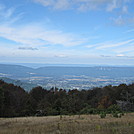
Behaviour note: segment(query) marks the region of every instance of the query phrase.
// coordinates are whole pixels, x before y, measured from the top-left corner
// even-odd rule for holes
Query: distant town
[[[122,83],[124,83],[128,84],[133,83],[134,79],[134,77],[129,78],[127,77],[123,77],[119,79],[115,78],[108,78],[105,76],[101,76],[97,78],[91,77],[84,75],[76,76],[78,75],[65,75],[63,76],[55,78],[57,77],[32,77],[19,79],[21,80],[29,83],[33,83],[41,86],[47,89],[49,89],[53,87],[56,87],[64,89],[81,89],[79,90],[86,89],[90,89],[96,87],[100,87],[108,85],[114,85],[116,86]]]
[[[65,89],[67,90],[72,89],[76,89],[80,90],[85,89],[91,89],[95,87],[102,87],[107,85],[111,85],[116,86],[123,83],[128,84],[130,84],[134,82],[134,67],[60,67],[53,67],[55,66],[48,67],[32,68],[24,66],[18,65],[10,65],[0,64],[0,79],[2,79],[6,82],[16,84],[14,85],[20,86],[26,90],[31,90],[32,88],[37,86],[41,86],[46,89],[51,89],[49,88],[55,87]]]

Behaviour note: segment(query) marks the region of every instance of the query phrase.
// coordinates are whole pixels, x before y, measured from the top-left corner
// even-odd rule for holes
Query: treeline
[[[80,91],[76,89],[67,91],[62,89],[55,88],[51,88],[50,90],[43,89],[42,87],[38,87],[34,88],[29,92],[27,92],[23,89],[21,87],[15,86],[12,84],[8,84],[1,80],[0,81],[0,117],[13,117],[26,116],[43,115],[43,116],[47,115],[78,114],[83,114],[96,113],[105,110],[109,111],[115,109],[120,110],[120,108],[116,105],[118,100],[133,103],[134,101],[134,84],[126,85],[127,84],[122,84],[118,86],[111,86],[111,85],[103,87],[98,87],[94,88],[91,90],[80,90]]]

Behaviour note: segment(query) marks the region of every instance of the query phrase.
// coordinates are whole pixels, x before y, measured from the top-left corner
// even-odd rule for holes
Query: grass
[[[0,118],[0,134],[105,134],[103,133],[110,134],[134,134],[134,113],[131,113],[127,114],[121,118],[115,118],[110,115],[109,115],[105,118],[101,119],[99,115],[84,115],[66,116],[62,116],[62,118],[59,116],[38,117],[34,117],[16,118]]]

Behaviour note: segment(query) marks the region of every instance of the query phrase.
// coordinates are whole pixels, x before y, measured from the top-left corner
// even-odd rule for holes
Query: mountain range
[[[50,87],[54,85],[53,83],[57,83],[59,82],[64,84],[71,81],[71,83],[77,85],[78,85],[80,82],[82,86],[82,81],[86,81],[86,80],[91,83],[93,79],[98,81],[100,83],[99,85],[100,87],[103,80],[105,83],[106,84],[110,84],[110,81],[112,81],[111,84],[114,84],[113,81],[116,83],[120,84],[122,82],[127,82],[125,83],[132,82],[133,82],[134,78],[134,67],[116,67],[104,66],[84,67],[78,67],[72,66],[74,67],[67,66],[69,67],[63,66],[48,66],[36,68],[33,68],[20,65],[16,65],[0,64],[0,77],[8,78],[22,81],[23,82],[31,84],[36,84],[33,86],[40,85],[45,87],[47,87],[49,82]],[[120,80],[120,83],[117,81]],[[62,86],[59,87],[62,88]],[[102,86],[104,85],[103,83]]]

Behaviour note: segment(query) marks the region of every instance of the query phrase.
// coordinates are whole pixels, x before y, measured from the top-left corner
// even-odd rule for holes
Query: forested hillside
[[[53,88],[49,90],[44,89],[40,87],[33,88],[30,92],[26,92],[25,90],[20,87],[0,81],[0,116],[3,117],[10,117],[23,116],[44,115],[50,115],[71,114],[93,114],[97,113],[101,111],[105,111],[112,112],[109,110],[118,109],[119,111],[119,107],[116,104],[118,100],[124,102],[128,102],[132,104],[133,104],[134,100],[134,84],[126,85],[127,84],[122,84],[118,86],[110,86],[112,85],[106,86],[101,88],[97,87],[91,90],[80,90],[80,91],[76,89],[67,91],[63,89]],[[134,109],[126,109],[130,111]]]
[[[0,80],[2,80],[7,83],[12,84],[16,85],[14,86],[19,86],[24,89],[24,90],[29,91],[33,88],[39,86],[36,84],[30,83],[19,81],[21,80],[16,80],[4,77],[0,77]]]

